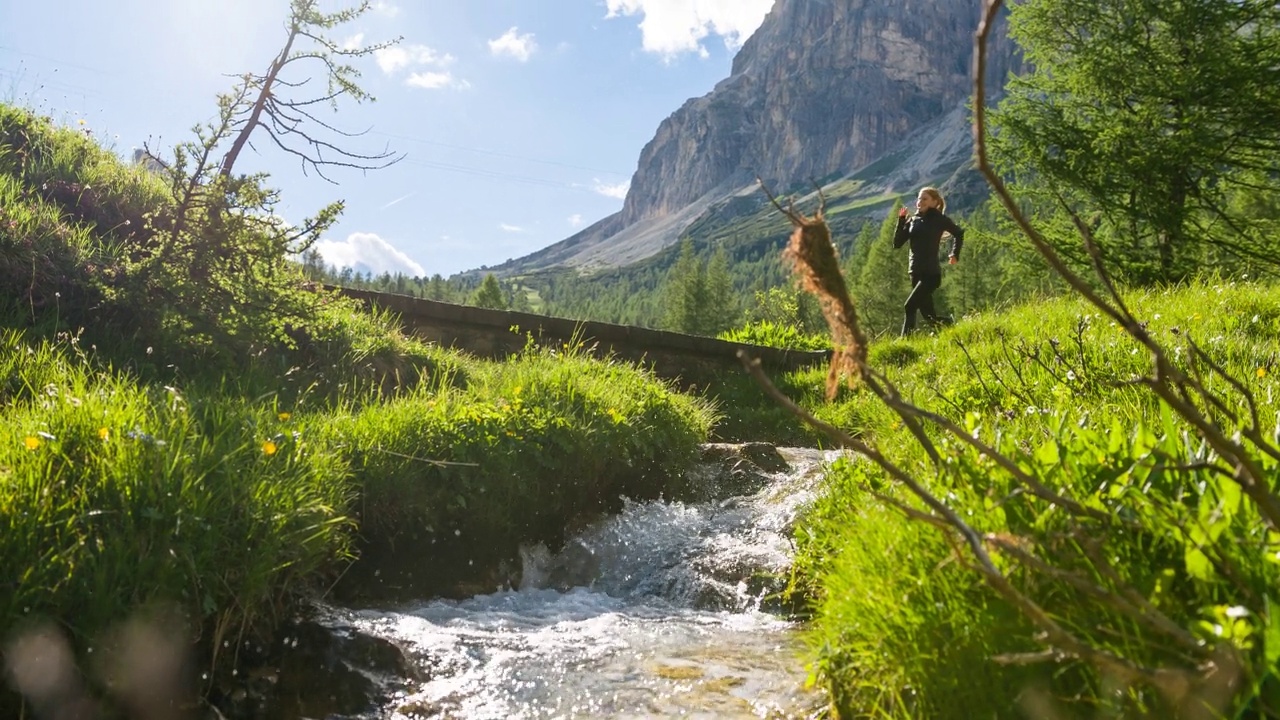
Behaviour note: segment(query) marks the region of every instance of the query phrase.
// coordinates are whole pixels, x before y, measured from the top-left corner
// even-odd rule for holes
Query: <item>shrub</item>
[[[795,326],[779,324],[766,320],[761,320],[719,334],[718,338],[730,341],[776,348],[815,351],[825,350],[831,347],[830,338],[824,335],[805,333]]]

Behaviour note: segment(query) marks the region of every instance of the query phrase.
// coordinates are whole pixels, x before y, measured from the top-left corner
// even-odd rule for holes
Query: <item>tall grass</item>
[[[884,343],[872,355],[906,397],[946,414],[991,444],[1052,479],[1054,489],[1103,510],[1123,504],[1130,529],[1108,538],[1106,561],[1161,611],[1206,643],[1229,642],[1257,660],[1261,673],[1249,675],[1236,707],[1258,711],[1257,698],[1276,691],[1272,656],[1280,651],[1280,636],[1262,615],[1231,605],[1229,588],[1244,588],[1255,598],[1269,597],[1280,584],[1280,569],[1263,523],[1220,478],[1195,466],[1205,451],[1183,437],[1149,394],[1123,381],[1146,371],[1148,359],[1125,335],[1075,300],[1061,299],[967,320],[939,334]],[[1028,623],[963,567],[967,555],[931,529],[888,505],[871,490],[897,496],[876,467],[854,461],[832,469],[831,482],[800,530],[799,585],[813,596],[816,613],[811,632],[815,677],[828,687],[841,717],[1023,717],[1033,696],[1102,718],[1172,713],[1164,698],[1131,690],[1119,692],[1085,665],[1071,660],[1002,666],[995,658],[1033,651]],[[1280,350],[1280,298],[1274,286],[1207,279],[1188,286],[1130,294],[1125,298],[1159,338],[1175,348],[1189,333],[1237,378],[1247,378],[1262,416],[1273,422],[1280,410],[1272,384]],[[1061,530],[1062,513],[1032,513],[988,462],[953,442],[940,441],[948,470],[935,476],[920,447],[871,394],[852,392],[817,413],[828,420],[860,429],[901,466],[924,478],[979,531],[1007,538],[1040,538],[1042,543],[1088,543]],[[1068,628],[1102,647],[1114,647],[1157,668],[1175,659],[1174,651],[1080,588],[1010,568],[1011,578]],[[1196,547],[1215,542],[1229,564],[1218,568]]]
[[[1035,675],[1025,669],[1000,667],[989,659],[1002,652],[1036,650],[1028,640],[1028,626],[1017,613],[998,602],[935,528],[904,521],[899,510],[887,507],[866,490],[865,464],[841,462],[828,475],[828,496],[818,513],[809,517],[798,535],[804,552],[796,571],[821,578],[819,613],[809,629],[809,640],[816,657],[810,672],[826,686],[841,717],[885,717],[972,718],[997,716],[1013,711],[1017,695]]]
[[[160,179],[121,162],[80,130],[60,127],[23,109],[0,106],[0,425],[0,641],[29,625],[52,621],[66,629],[84,655],[137,612],[157,606],[179,609],[198,646],[198,664],[225,679],[235,667],[235,640],[270,632],[280,614],[301,596],[326,591],[339,578],[376,577],[380,562],[432,567],[458,581],[485,576],[484,559],[511,555],[519,541],[554,541],[567,528],[618,502],[619,493],[656,497],[689,460],[717,417],[710,403],[682,395],[641,368],[589,358],[576,348],[532,349],[510,363],[488,362],[404,337],[394,317],[292,282],[291,269],[282,268],[278,287],[307,311],[286,322],[245,309],[227,326],[235,347],[210,348],[209,336],[183,332],[199,311],[154,299],[132,274],[173,210],[170,191]],[[450,538],[478,559],[448,550]],[[442,539],[415,546],[414,537]],[[0,692],[0,714],[11,709]]]
[[[826,334],[806,333],[794,325],[766,320],[758,320],[736,328],[722,332],[717,336],[721,339],[776,348],[815,351],[828,350],[831,346],[831,340]]]
[[[191,612],[194,626],[211,619],[214,632],[239,631],[276,607],[297,585],[313,581],[315,572],[349,556],[349,520],[343,515],[352,494],[344,461],[337,453],[283,430],[280,418],[268,409],[229,399],[190,399],[175,389],[146,387],[109,370],[92,370],[65,347],[26,342],[18,333],[6,331],[0,341],[0,372],[5,379],[4,425],[7,430],[0,443],[0,575],[13,584],[0,598],[0,616],[10,628],[24,618],[55,618],[86,644],[137,609],[155,603],[179,603]]]

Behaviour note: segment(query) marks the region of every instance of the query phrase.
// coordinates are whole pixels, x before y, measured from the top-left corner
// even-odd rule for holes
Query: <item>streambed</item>
[[[439,600],[367,609],[321,608],[321,622],[332,627],[344,626],[397,643],[422,670],[424,680],[396,693],[379,718],[454,718],[805,717],[815,714],[825,699],[805,686],[806,673],[798,625],[770,609],[770,595],[784,583],[792,552],[790,530],[797,513],[811,498],[823,464],[834,455],[810,449],[779,449],[787,469],[760,474],[755,492],[694,503],[628,503],[621,513],[589,526],[554,554],[541,547],[523,548],[520,586],[463,600]]]

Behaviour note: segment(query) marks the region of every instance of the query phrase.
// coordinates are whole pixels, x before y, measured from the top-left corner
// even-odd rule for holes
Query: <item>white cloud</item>
[[[457,79],[451,72],[444,69],[456,61],[453,55],[442,53],[424,45],[409,44],[383,48],[374,52],[375,59],[383,72],[389,75],[394,75],[409,68],[432,67],[436,69],[409,73],[405,79],[405,84],[411,87],[430,89],[450,88],[455,89],[467,89],[471,87],[469,81]]]
[[[362,47],[364,39],[364,33],[358,33],[345,39],[344,39],[340,46],[342,50],[354,51]]]
[[[367,272],[377,275],[387,271],[392,274],[401,273],[411,276],[420,277],[426,274],[423,267],[404,253],[374,233],[357,232],[349,235],[345,241],[321,240],[314,246],[327,263],[339,268],[349,267],[361,273]]]
[[[470,87],[470,82],[463,80],[458,80],[449,71],[437,72],[429,72],[412,73],[405,80],[405,85],[426,89],[439,89],[443,88],[466,89]]]
[[[619,199],[625,199],[627,193],[630,185],[630,180],[615,184],[608,184],[596,179],[594,182],[593,190],[597,193],[609,197]]]
[[[393,74],[400,70],[414,66],[431,65],[443,67],[452,63],[455,58],[447,53],[442,54],[427,46],[410,44],[411,45],[399,45],[378,49],[374,54],[376,62],[385,74]]]
[[[519,34],[518,28],[513,26],[504,34],[498,38],[487,41],[492,54],[496,56],[509,56],[521,62],[527,62],[538,48],[533,33]]]
[[[569,225],[574,228],[580,227],[584,221],[582,214],[574,214],[569,217],[568,220]]]
[[[639,25],[642,32],[644,49],[670,59],[684,52],[694,52],[706,57],[707,51],[700,42],[710,34],[719,35],[730,49],[738,47],[759,27],[775,0],[605,0],[608,18],[639,15],[644,16]]]
[[[387,2],[384,0],[376,0],[371,6],[374,11],[389,17],[395,17],[400,13],[400,8],[393,3]]]
[[[523,233],[527,231],[522,227],[505,223],[500,223],[498,228],[505,232],[512,233]]]

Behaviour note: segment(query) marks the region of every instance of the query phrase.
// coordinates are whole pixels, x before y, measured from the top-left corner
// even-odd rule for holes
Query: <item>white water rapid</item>
[[[790,528],[832,454],[816,450],[779,449],[790,469],[767,476],[766,486],[753,494],[695,504],[656,502],[628,504],[622,512],[586,528],[555,555],[540,547],[525,549],[521,587],[459,601],[438,600],[390,609],[352,611],[329,608],[332,620],[397,643],[422,665],[427,680],[398,696],[386,713],[393,718],[463,718],[474,720],[520,718],[801,718],[815,714],[824,699],[805,688],[804,659],[795,624],[761,608],[763,598],[781,585],[791,560]]]

